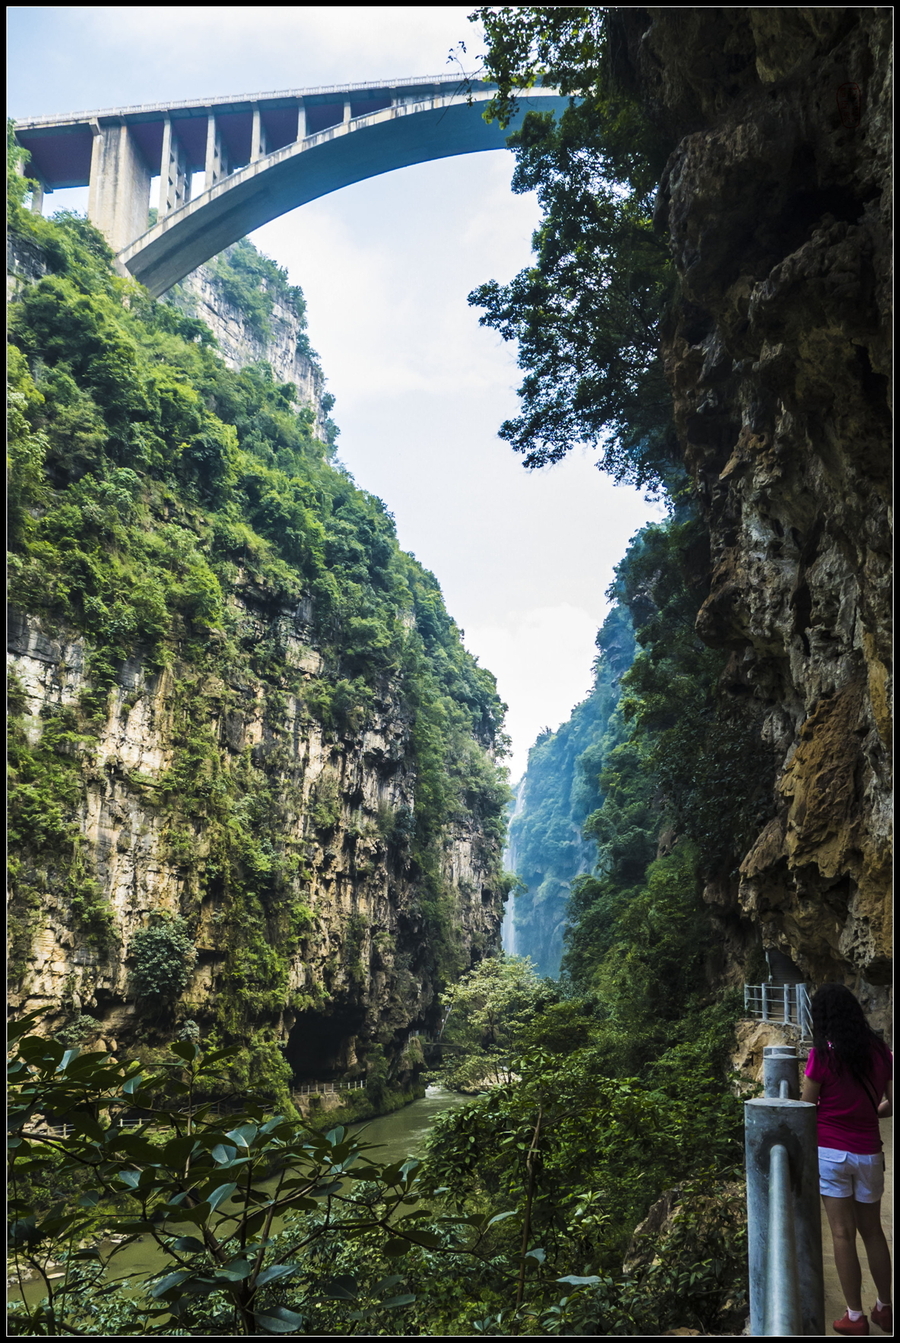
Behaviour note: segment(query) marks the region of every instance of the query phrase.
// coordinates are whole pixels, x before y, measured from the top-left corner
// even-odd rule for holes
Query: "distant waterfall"
[[[501,939],[502,949],[505,954],[512,956],[517,955],[517,931],[514,918],[514,897],[510,896],[506,905],[501,926]]]
[[[510,894],[506,903],[501,928],[501,942],[503,953],[512,956],[518,955],[518,932],[515,920],[515,897]],[[524,805],[525,779],[524,775],[514,789],[514,806],[508,817],[508,825],[520,814]],[[509,842],[509,837],[502,858],[505,871],[515,871],[515,857],[514,848]]]

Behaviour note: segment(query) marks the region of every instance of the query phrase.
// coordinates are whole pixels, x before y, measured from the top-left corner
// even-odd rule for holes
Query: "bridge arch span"
[[[16,125],[17,138],[33,155],[29,168],[48,189],[90,181],[88,215],[106,235],[116,252],[118,265],[158,296],[223,248],[286,212],[356,182],[429,160],[505,147],[507,138],[529,110],[561,112],[569,102],[554,89],[534,88],[520,102],[516,117],[506,130],[483,120],[482,111],[495,90],[490,84],[474,83],[463,93],[457,79],[438,78],[391,85],[347,86],[325,90],[142,107],[35,120]],[[161,178],[159,222],[145,230],[151,175],[159,171]],[[192,172],[205,170],[205,191],[189,200]],[[279,124],[293,125],[293,131],[278,133]]]
[[[515,124],[504,130],[482,119],[482,110],[490,94],[475,95],[471,106],[462,95],[434,98],[419,104],[394,106],[332,127],[285,147],[233,174],[171,214],[117,255],[120,263],[157,297],[195,268],[245,235],[287,212],[348,185],[407,166],[440,158],[503,147]],[[527,111],[563,107],[568,101],[551,92],[522,102],[519,121]]]

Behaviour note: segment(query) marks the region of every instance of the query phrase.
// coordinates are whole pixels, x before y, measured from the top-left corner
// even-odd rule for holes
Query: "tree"
[[[668,392],[659,353],[660,320],[672,290],[674,274],[664,241],[652,228],[653,195],[666,153],[636,103],[612,76],[606,11],[580,8],[505,7],[499,10],[478,9],[488,40],[486,75],[498,82],[498,94],[486,111],[506,125],[515,104],[515,94],[542,79],[574,97],[559,123],[550,115],[529,114],[510,142],[518,158],[512,186],[516,192],[536,191],[545,216],[532,241],[537,261],[505,287],[492,280],[472,292],[468,301],[486,309],[480,322],[519,342],[519,365],[528,373],[520,390],[522,414],[499,429],[530,469],[560,460],[577,441],[602,447],[600,465],[618,481],[671,491],[682,483]]]
[[[508,1079],[511,1053],[525,1029],[545,1005],[556,996],[553,985],[536,974],[528,958],[501,955],[486,959],[458,981],[447,993],[444,1000],[449,1010],[442,1040],[453,1049],[443,1077],[449,1086],[465,1091],[476,1090],[485,1085],[493,1085]]]
[[[356,1275],[332,1273],[333,1250],[357,1246],[360,1266],[375,1254],[396,1265],[409,1250],[447,1251],[453,1261],[478,1259],[491,1215],[434,1215],[420,1197],[416,1161],[383,1165],[369,1159],[367,1143],[337,1127],[324,1134],[272,1114],[246,1096],[226,1118],[216,1116],[202,1099],[236,1049],[204,1054],[196,1041],[183,1039],[170,1046],[171,1060],[157,1075],[144,1075],[139,1066],[28,1033],[41,1013],[35,1012],[10,1027],[8,1179],[12,1268],[20,1283],[27,1269],[42,1278],[47,1297],[35,1307],[13,1306],[14,1333],[50,1336],[103,1332],[113,1301],[117,1331],[135,1336],[325,1332],[354,1332],[357,1324],[374,1316],[392,1334],[391,1312],[416,1302],[416,1293],[394,1291],[402,1276],[383,1273],[364,1299]],[[149,1237],[163,1256],[164,1264],[133,1292],[123,1292],[115,1276],[115,1255],[139,1237]],[[67,1124],[64,1136],[47,1124]],[[138,1113],[137,1128],[124,1122]]]
[[[133,962],[132,977],[137,998],[158,1009],[171,1005],[187,984],[196,955],[196,947],[182,918],[158,916],[153,926],[138,931],[133,939],[131,951]]]
[[[25,175],[26,166],[30,158],[29,152],[16,142],[15,133],[15,122],[9,117],[7,123],[7,210],[8,224],[14,225],[18,222],[27,198],[37,184]]]

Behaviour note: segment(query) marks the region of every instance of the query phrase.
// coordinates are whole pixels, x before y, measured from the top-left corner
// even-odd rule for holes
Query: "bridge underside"
[[[352,86],[303,95],[273,95],[39,119],[16,127],[17,138],[32,154],[27,173],[39,181],[33,208],[41,209],[42,190],[89,183],[88,215],[109,240],[123,273],[131,274],[157,296],[228,245],[280,215],[342,187],[405,166],[449,156],[500,148],[528,110],[561,110],[568,102],[552,90],[534,89],[521,103],[516,120],[505,130],[482,120],[482,110],[493,90],[476,84],[468,97],[454,81],[438,80],[398,86]],[[160,179],[159,221],[148,230],[150,185],[157,173]],[[205,191],[191,201],[193,175],[205,173]]]

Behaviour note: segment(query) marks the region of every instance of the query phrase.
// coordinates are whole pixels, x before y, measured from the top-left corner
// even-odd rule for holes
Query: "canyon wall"
[[[229,368],[237,369],[262,361],[270,364],[276,381],[295,385],[299,394],[299,404],[314,410],[314,430],[322,439],[326,438],[329,402],[325,402],[325,378],[317,363],[306,351],[301,320],[288,304],[274,297],[269,323],[270,329],[266,335],[259,334],[239,304],[229,299],[213,270],[202,265],[186,276],[168,300],[203,321],[215,335],[222,359]]]
[[[197,959],[179,1004],[179,1017],[230,1024],[233,1035],[263,1031],[279,1043],[297,1081],[363,1075],[365,1055],[379,1044],[394,1063],[413,1028],[430,1028],[436,1022],[436,928],[423,907],[420,870],[410,852],[408,825],[414,814],[416,780],[409,739],[411,715],[398,683],[387,686],[363,726],[337,735],[313,720],[302,693],[282,695],[259,677],[225,678],[176,661],[162,671],[148,668],[138,655],[123,664],[96,742],[79,757],[82,796],[73,814],[89,855],[88,866],[113,914],[114,928],[109,950],[93,948],[71,919],[70,902],[46,879],[44,897],[19,935],[13,963],[12,1005],[23,1010],[49,1006],[61,1021],[82,1011],[97,1021],[110,1048],[126,1046],[145,1035],[147,1025],[128,980],[133,938],[153,914],[188,915],[195,927]],[[288,914],[263,902],[254,966],[229,921],[250,916],[231,902],[219,826],[199,808],[187,819],[171,795],[171,774],[189,717],[202,727],[214,751],[206,763],[211,777],[223,773],[250,809],[264,796],[269,815],[253,815],[260,833],[294,860],[293,908]],[[463,965],[469,966],[497,941],[503,904],[495,884],[498,855],[472,815],[458,814],[443,833],[441,880],[451,897],[444,929]],[[26,733],[36,742],[47,719],[74,708],[87,685],[85,640],[57,631],[48,636],[38,620],[11,612],[8,662],[24,692]],[[263,640],[273,622],[279,625],[280,657],[308,684],[323,668],[302,609],[272,611],[237,590],[232,602],[247,635]]]
[[[710,885],[705,894],[725,930],[761,926],[764,944],[786,951],[811,980],[843,979],[879,1010],[891,977],[890,634],[891,17],[888,9],[621,9],[614,19],[618,69],[673,147],[658,193],[654,225],[668,234],[681,289],[663,344],[680,440],[712,530],[712,585],[696,627],[705,641],[730,651],[726,690],[756,716],[778,764],[770,812],[732,880]]]
[[[207,275],[191,279],[235,368],[262,359],[301,390],[300,407],[267,379],[230,380],[213,353],[152,308],[150,325],[122,301],[117,279],[88,269],[80,223],[65,236],[80,269],[58,279],[33,239],[13,239],[13,505],[11,510],[9,987],[12,1010],[46,1009],[39,1028],[92,1047],[154,1054],[179,1032],[197,1033],[207,1047],[239,1047],[231,1082],[285,1098],[296,1083],[362,1079],[375,1109],[408,1092],[425,1065],[416,1035],[438,1026],[438,992],[498,945],[505,889],[500,869],[506,786],[495,760],[503,714],[493,678],[467,654],[433,577],[400,551],[387,510],[330,463],[331,447],[314,435],[328,414],[316,363],[296,353],[303,322],[275,304],[272,344],[260,343]],[[175,383],[177,402],[147,400],[110,430],[121,382],[98,384],[73,321],[102,312],[101,357],[114,348],[129,365],[133,394]],[[28,316],[54,304],[48,347]],[[195,419],[171,421],[173,403]],[[143,453],[151,423],[156,456]],[[197,457],[185,455],[199,426]],[[223,468],[232,482],[215,492]]]

